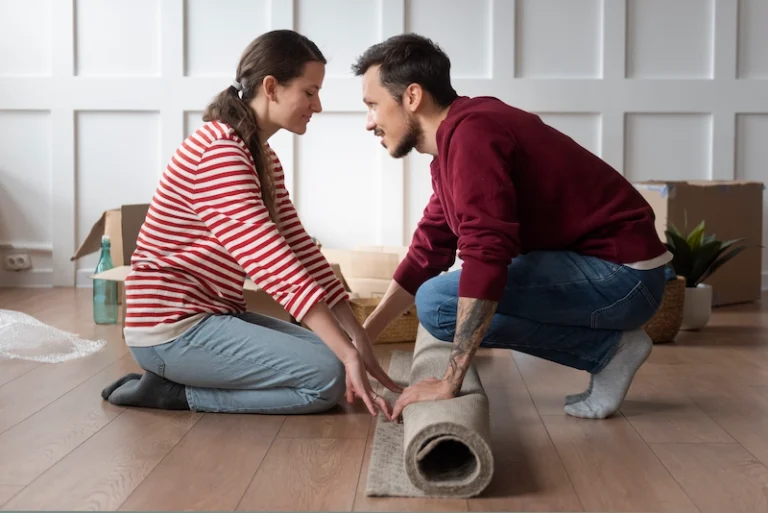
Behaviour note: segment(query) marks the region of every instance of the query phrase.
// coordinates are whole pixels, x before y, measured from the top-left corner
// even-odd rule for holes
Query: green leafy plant
[[[717,240],[716,235],[705,233],[705,221],[702,220],[695,228],[688,233],[683,233],[672,224],[665,232],[667,239],[666,246],[673,255],[673,259],[670,264],[677,275],[685,277],[687,287],[695,287],[711,276],[715,271],[749,247],[745,245],[736,245],[742,242],[743,238],[726,241]],[[687,214],[684,228],[687,232]]]

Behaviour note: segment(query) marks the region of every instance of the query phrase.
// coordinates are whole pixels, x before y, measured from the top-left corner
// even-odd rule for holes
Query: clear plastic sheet
[[[0,358],[4,358],[30,360],[45,363],[57,363],[83,357],[101,350],[106,345],[106,341],[102,340],[94,341],[83,339],[76,335],[45,324],[26,314],[10,310],[0,309]]]

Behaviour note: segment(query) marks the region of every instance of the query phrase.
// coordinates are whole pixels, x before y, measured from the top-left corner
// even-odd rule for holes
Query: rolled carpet
[[[489,403],[475,366],[470,365],[458,397],[448,400],[415,403],[405,407],[402,424],[392,423],[380,416],[377,420],[366,487],[366,496],[389,496],[455,498],[465,498],[479,495],[491,481],[494,465],[490,442],[490,424]],[[420,325],[413,353],[400,351],[393,352],[389,372],[394,381],[408,386],[429,377],[442,377],[447,366],[452,345],[434,338]],[[393,405],[397,395],[385,389],[383,396]]]

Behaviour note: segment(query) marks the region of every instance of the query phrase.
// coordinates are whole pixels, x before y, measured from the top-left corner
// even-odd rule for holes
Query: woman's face
[[[312,114],[322,112],[319,94],[325,75],[325,65],[320,62],[309,62],[305,64],[303,74],[285,85],[276,84],[274,98],[270,101],[269,112],[271,121],[279,127],[300,135],[305,133]]]

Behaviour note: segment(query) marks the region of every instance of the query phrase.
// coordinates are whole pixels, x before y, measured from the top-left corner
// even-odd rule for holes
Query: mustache
[[[383,131],[379,129],[375,129],[374,131],[374,135],[378,137],[382,136],[383,135]]]

